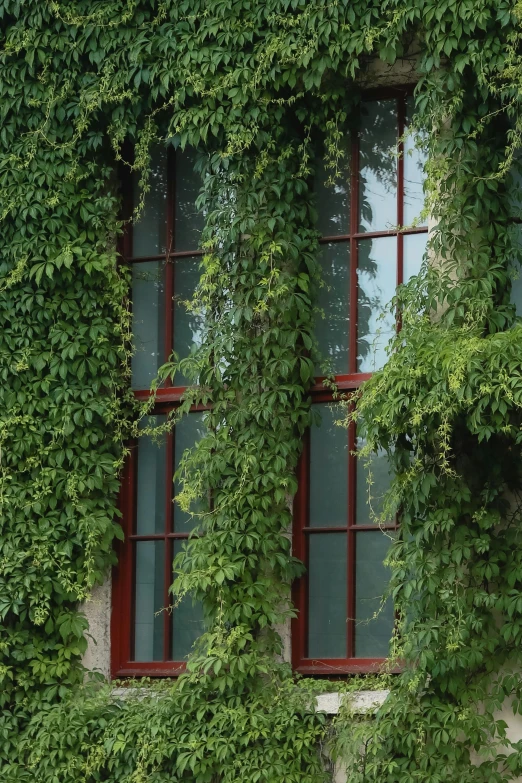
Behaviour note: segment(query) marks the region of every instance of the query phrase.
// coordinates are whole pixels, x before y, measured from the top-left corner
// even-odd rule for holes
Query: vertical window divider
[[[398,147],[397,184],[397,223],[400,229],[403,229],[404,213],[404,157],[405,147],[403,137],[405,130],[406,96],[402,95],[398,100]],[[402,230],[398,230],[397,239],[397,286],[403,282],[404,237]],[[397,313],[397,328],[400,329],[400,315]]]
[[[132,255],[133,229],[133,206],[132,174],[125,162],[121,161],[119,167],[122,190],[122,208],[123,232],[120,243],[122,259],[126,262]],[[128,161],[129,165],[133,165],[134,161],[134,147],[127,139],[122,146],[121,152],[123,159]]]
[[[165,290],[165,362],[169,359],[173,349],[173,321],[175,286],[174,264],[175,260],[171,255],[174,247],[175,237],[175,195],[176,187],[175,154],[170,146],[167,152],[167,213],[166,217]],[[172,386],[172,378],[167,382]]]
[[[354,375],[357,371],[357,333],[358,277],[357,273],[358,265],[358,243],[355,237],[359,229],[359,135],[357,131],[353,131],[351,137],[351,171],[350,194],[350,307],[349,320],[349,373]],[[353,499],[355,494],[356,472],[356,463],[352,452],[354,448],[354,425],[350,424],[347,435],[348,441],[348,511],[346,545],[347,549],[347,658],[354,657],[355,643],[355,538],[352,528],[354,509]]]
[[[134,659],[135,634],[136,586],[136,541],[130,541],[131,556],[130,563],[126,563],[124,575],[123,595],[127,590],[130,597],[130,613],[124,613],[123,643],[128,659]],[[128,536],[133,534],[136,528],[137,490],[137,474],[138,470],[137,453],[138,445],[136,439],[131,443],[129,459],[129,472],[126,513],[127,525],[127,530],[124,530],[124,535]]]
[[[358,229],[359,217],[359,150],[358,133],[353,131],[351,137],[350,216],[350,279],[349,322],[349,374],[357,373],[357,298],[358,294],[357,279],[358,251],[355,235]]]
[[[354,527],[356,523],[356,472],[357,468],[355,454],[355,423],[351,422],[348,428],[348,489],[347,550],[347,658],[355,658],[355,652],[356,594],[356,582],[355,578],[356,570],[356,540]],[[354,405],[350,404],[349,411],[353,410]]]
[[[173,476],[175,441],[175,431],[167,434],[166,463],[166,492],[165,527],[164,598],[163,627],[164,631],[163,648],[163,656],[164,660],[170,660],[171,656],[171,639],[172,633],[173,613],[170,607],[171,603],[169,589],[172,582],[172,575],[173,547],[172,538],[168,535],[173,532],[173,507],[174,497],[172,476]]]
[[[298,467],[298,486],[306,488],[306,492],[298,492],[294,499],[293,532],[293,540],[292,545],[295,556],[303,563],[308,564],[308,546],[309,536],[301,531],[308,525],[309,516],[310,480],[310,428],[308,428],[303,438],[303,447]],[[292,644],[292,658],[296,669],[303,653],[308,657],[308,614],[307,610],[309,585],[308,578],[308,568],[298,581],[294,582],[293,589],[293,601],[297,611],[297,617],[292,620],[296,636],[296,643]]]

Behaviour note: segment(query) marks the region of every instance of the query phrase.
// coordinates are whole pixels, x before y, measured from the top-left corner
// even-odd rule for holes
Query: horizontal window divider
[[[156,393],[156,397],[157,405],[149,415],[159,415],[166,412],[161,406],[165,403],[179,403],[183,394],[187,387],[180,388],[178,387],[159,388]],[[137,400],[147,400],[151,395],[150,390],[134,390],[134,395]],[[190,412],[200,412],[210,410],[212,406],[203,404],[196,404],[190,407]],[[175,404],[171,408],[177,407]]]
[[[145,676],[150,677],[176,677],[186,671],[186,665],[184,662],[170,661],[146,662],[138,661],[135,662],[131,661],[119,667],[112,672],[112,678],[125,677],[141,677]]]
[[[185,251],[172,251],[168,253],[147,256],[133,257],[129,257],[125,258],[125,262],[131,264],[136,264],[151,261],[157,261],[191,257],[201,257],[204,255],[204,251],[200,250],[187,250]]]
[[[175,533],[147,534],[132,534],[127,537],[130,540],[140,541],[155,540],[162,540],[166,538],[173,539],[189,539],[190,533]]]
[[[155,393],[158,400],[171,402],[179,402],[187,387],[160,387]],[[153,395],[150,389],[144,389],[142,390],[134,390],[134,397],[138,400],[146,400]]]
[[[302,530],[305,533],[344,533],[347,531],[372,531],[376,532],[388,530],[393,531],[398,529],[398,525],[394,523],[386,523],[381,525],[377,523],[372,524],[357,524],[342,526],[311,526],[303,527]]]
[[[338,390],[349,389],[356,389],[365,381],[371,379],[371,373],[358,373],[356,374],[351,374],[335,376],[333,381],[337,387]],[[324,386],[324,380],[326,380],[326,376],[319,376],[314,379],[314,384],[310,390],[312,395],[319,394],[326,394],[332,397],[334,391]]]
[[[323,244],[341,242],[346,242],[352,239],[361,240],[368,239],[392,237],[400,235],[407,235],[428,233],[428,226],[419,226],[417,227],[386,230],[370,232],[357,232],[350,234],[337,235],[322,237],[319,239],[319,243]]]

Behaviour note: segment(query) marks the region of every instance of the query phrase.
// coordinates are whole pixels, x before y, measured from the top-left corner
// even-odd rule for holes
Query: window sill
[[[315,704],[315,712],[323,712],[330,715],[337,715],[342,704],[346,699],[350,700],[352,710],[357,713],[362,714],[377,710],[384,703],[390,692],[391,691],[383,689],[374,691],[366,690],[361,690],[351,694],[333,693],[323,693],[316,697]]]
[[[352,711],[359,714],[365,714],[369,712],[374,712],[384,703],[390,692],[388,689],[374,691],[362,690],[349,694],[335,693],[337,692],[319,694],[315,699],[315,711],[324,713],[328,715],[337,715],[345,699],[350,699]],[[145,686],[131,686],[129,687],[115,687],[112,691],[112,698],[124,700],[131,698],[146,698],[151,691]]]

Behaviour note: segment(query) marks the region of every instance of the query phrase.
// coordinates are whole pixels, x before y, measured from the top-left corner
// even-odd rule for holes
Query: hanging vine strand
[[[71,3],[0,0],[0,397],[0,628],[0,777],[10,783],[90,781],[311,782],[332,779],[324,750],[344,760],[349,783],[507,782],[522,773],[520,744],[509,741],[499,710],[521,711],[522,560],[520,543],[521,331],[509,294],[518,260],[516,210],[508,187],[521,139],[521,3],[494,0],[376,0],[334,1],[116,0]],[[395,473],[387,509],[400,509],[401,529],[390,555],[391,588],[400,619],[393,649],[403,673],[367,678],[364,688],[390,686],[391,694],[375,717],[351,714],[349,697],[333,725],[312,710],[314,694],[331,686],[347,693],[361,687],[360,679],[341,684],[297,680],[277,658],[281,643],[273,625],[292,614],[288,584],[300,571],[286,536],[302,435],[310,421],[314,303],[319,281],[312,181],[314,162],[324,151],[335,180],[343,140],[356,113],[361,84],[378,80],[377,62],[390,65],[405,59],[418,71],[415,126],[427,136],[427,208],[436,224],[424,273],[397,293],[403,329],[391,347],[389,362],[364,385],[352,413],[365,434],[368,450],[386,450]],[[77,607],[113,563],[112,542],[120,534],[116,495],[127,441],[139,415],[128,389],[131,345],[127,274],[117,263],[116,240],[121,231],[117,169],[125,140],[135,145],[134,172],[146,194],[151,145],[166,142],[199,149],[200,207],[207,216],[201,279],[194,304],[206,317],[202,347],[183,367],[199,385],[188,392],[177,416],[197,401],[208,406],[208,434],[182,462],[183,502],[196,507],[201,531],[178,558],[174,597],[190,592],[204,603],[208,629],[190,657],[186,675],[121,699],[97,684],[82,687],[87,625]]]

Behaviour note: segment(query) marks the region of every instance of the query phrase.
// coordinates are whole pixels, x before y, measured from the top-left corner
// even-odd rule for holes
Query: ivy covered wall
[[[518,254],[506,179],[521,141],[520,4],[511,0],[358,0],[354,2],[151,0],[64,3],[0,0],[0,447],[0,708],[0,775],[7,781],[318,781],[328,777],[319,752],[328,743],[347,760],[348,781],[502,783],[522,772],[519,744],[505,742],[505,726],[493,716],[504,703],[519,712],[522,620],[522,564],[519,504],[522,379],[520,357],[522,330],[510,300],[511,272]],[[417,126],[428,133],[428,208],[436,223],[431,250],[441,262],[399,293],[403,328],[386,367],[363,388],[355,415],[371,448],[388,450],[396,477],[388,506],[401,508],[401,536],[391,555],[392,591],[402,620],[395,650],[404,667],[401,676],[384,677],[393,691],[374,721],[342,715],[331,732],[310,707],[315,684],[296,685],[288,668],[273,661],[280,642],[270,628],[288,615],[287,584],[299,571],[285,535],[302,435],[309,422],[313,301],[318,282],[311,173],[316,155],[324,148],[335,179],[339,152],[359,95],[358,80],[374,59],[388,64],[405,55],[418,66]],[[115,243],[120,231],[117,171],[124,141],[135,143],[135,166],[146,190],[150,144],[167,139],[199,148],[203,188],[199,206],[208,213],[198,302],[207,315],[200,354],[183,369],[199,379],[179,414],[193,402],[212,403],[209,434],[186,463],[186,499],[213,496],[214,505],[181,561],[177,588],[203,599],[210,627],[189,662],[189,672],[176,682],[155,686],[160,694],[120,702],[105,691],[80,689],[86,626],[76,608],[113,562],[113,537],[119,535],[116,501],[121,467],[135,414],[128,390],[129,327],[126,272],[117,266]]]

